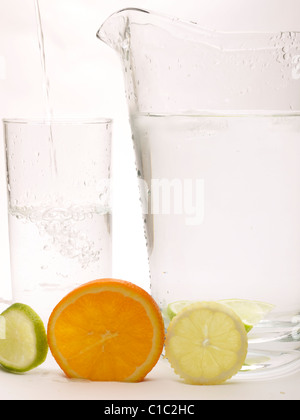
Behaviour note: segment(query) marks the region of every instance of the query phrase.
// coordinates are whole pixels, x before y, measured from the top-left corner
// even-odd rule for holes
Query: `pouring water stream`
[[[39,4],[39,0],[34,0],[36,14],[37,28],[40,56],[42,70],[43,84],[44,91],[45,105],[46,117],[49,122],[49,136],[51,159],[51,165],[54,177],[57,173],[57,165],[56,156],[53,139],[53,130],[51,122],[53,118],[53,110],[51,105],[50,96],[50,83],[47,68],[45,49],[45,45],[43,28],[40,8]]]

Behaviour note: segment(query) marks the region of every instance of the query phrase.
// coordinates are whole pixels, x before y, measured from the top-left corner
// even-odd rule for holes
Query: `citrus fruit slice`
[[[165,356],[169,361],[175,372],[189,384],[210,385],[222,383],[234,376],[242,367],[246,358],[248,347],[247,333],[242,322],[232,309],[220,303],[212,302],[193,303],[185,308],[171,321],[167,334],[165,348]]]
[[[235,311],[237,315],[241,318],[245,326],[247,332],[250,332],[253,328],[256,325],[264,319],[268,313],[269,313],[273,310],[275,306],[271,304],[263,302],[257,301],[238,299],[230,299],[226,300],[219,301],[228,306]]]
[[[44,325],[39,316],[27,305],[16,303],[2,313],[1,318],[2,331],[0,341],[0,364],[7,370],[14,373],[26,372],[41,365],[46,359],[48,351],[48,346],[46,333]]]
[[[238,299],[228,299],[219,301],[219,302],[224,304],[228,306],[236,312],[236,313],[242,320],[247,333],[249,333],[253,328],[256,325],[262,320],[264,319],[266,315],[274,309],[274,305],[267,303],[257,301]],[[179,301],[170,303],[168,306],[167,309],[167,317],[171,320],[185,308],[194,302],[188,301]]]
[[[170,320],[171,320],[185,308],[195,302],[189,301],[183,300],[185,301],[178,301],[170,303],[167,308],[167,315]]]
[[[136,382],[143,380],[156,364],[163,350],[164,338],[164,324],[159,308],[153,299],[146,291],[135,285],[126,281],[110,279],[102,279],[85,284],[76,289],[66,296],[56,307],[50,317],[48,327],[48,340],[51,351],[58,364],[68,377],[88,379],[94,381],[113,381]]]

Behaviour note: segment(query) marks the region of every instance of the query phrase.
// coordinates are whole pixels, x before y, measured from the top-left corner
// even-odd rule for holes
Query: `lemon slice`
[[[220,384],[231,378],[240,370],[244,363],[247,355],[248,345],[247,333],[241,320],[232,309],[223,304],[214,302],[204,302],[191,304],[180,312],[171,322],[168,329],[165,346],[165,355],[175,372],[189,384],[209,385]]]
[[[0,365],[10,372],[15,373],[26,372],[38,366],[44,362],[47,356],[48,350],[48,346],[46,332],[43,323],[37,314],[27,305],[16,303],[3,312],[0,317]]]

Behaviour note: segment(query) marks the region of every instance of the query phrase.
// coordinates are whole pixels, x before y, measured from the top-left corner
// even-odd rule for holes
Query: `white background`
[[[125,7],[136,7],[159,11],[189,20],[197,21],[205,28],[218,30],[283,31],[289,30],[300,31],[300,0],[95,0],[39,0],[44,26],[48,69],[51,86],[51,100],[55,117],[84,117],[107,116],[115,119],[113,164],[114,172],[114,207],[113,211],[114,225],[114,276],[131,281],[149,290],[148,266],[138,196],[132,144],[124,93],[122,72],[118,57],[113,51],[96,39],[96,31],[110,14]],[[33,0],[0,0],[0,117],[43,117],[45,112],[34,5]],[[181,387],[163,370],[156,373],[142,387],[130,388],[126,385],[115,386],[87,385],[83,387],[75,382],[71,385],[50,381],[48,396],[45,388],[46,375],[36,373],[29,377],[19,378],[2,373],[1,381],[7,385],[0,390],[3,397],[9,397],[12,389],[22,398],[39,397],[60,397],[81,398],[101,396],[119,398],[168,397],[197,398],[198,389]],[[294,382],[289,381],[269,383],[265,386],[233,386],[205,390],[202,396],[211,399],[236,397],[245,398],[268,398],[277,399],[299,397],[299,375]],[[3,138],[0,131],[0,295],[9,294],[9,266],[6,197]],[[160,377],[161,388],[157,387],[155,377]]]

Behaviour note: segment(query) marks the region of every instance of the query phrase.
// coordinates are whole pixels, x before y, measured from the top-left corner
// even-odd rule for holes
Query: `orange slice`
[[[94,381],[114,381],[135,382],[142,381],[157,363],[162,352],[164,341],[164,325],[161,313],[153,298],[144,290],[134,284],[120,280],[108,279],[102,279],[85,284],[76,289],[66,296],[55,308],[50,317],[48,327],[48,340],[51,351],[58,364],[68,377],[88,379]]]

